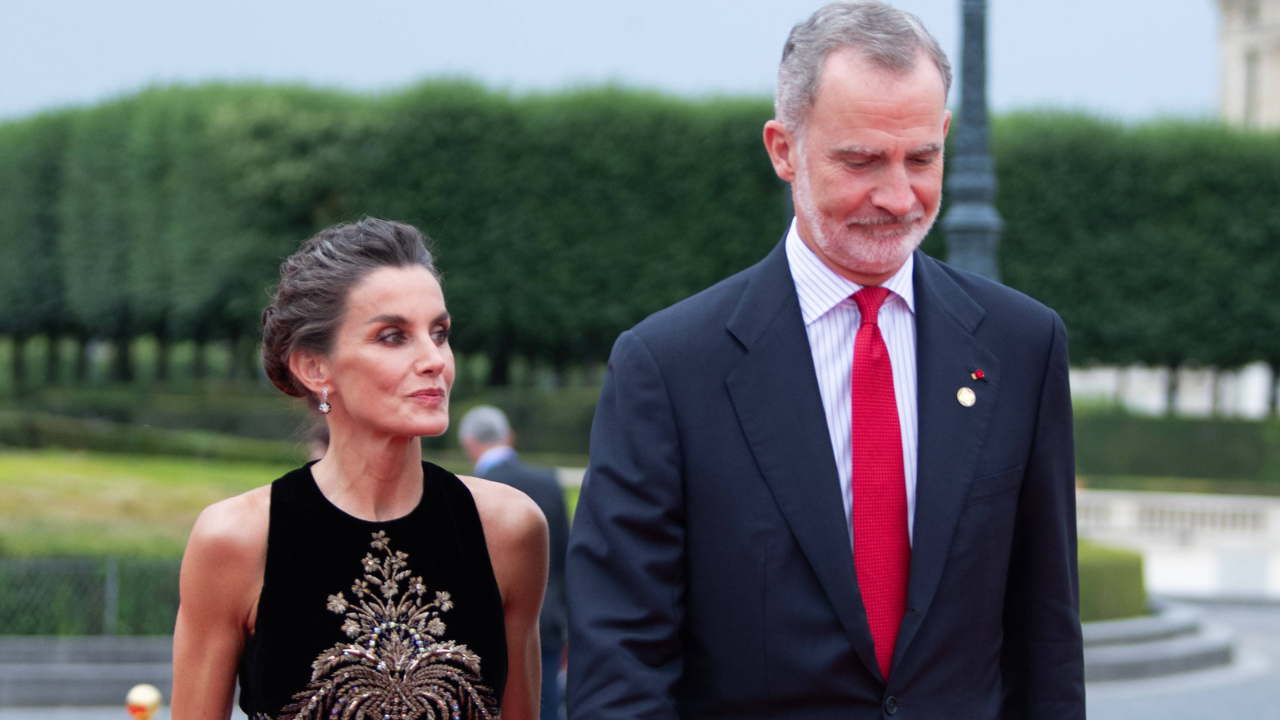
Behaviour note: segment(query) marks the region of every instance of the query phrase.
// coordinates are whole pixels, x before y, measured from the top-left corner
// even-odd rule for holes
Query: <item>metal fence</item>
[[[177,610],[179,561],[125,558],[99,559],[0,559],[0,635],[172,635]]]

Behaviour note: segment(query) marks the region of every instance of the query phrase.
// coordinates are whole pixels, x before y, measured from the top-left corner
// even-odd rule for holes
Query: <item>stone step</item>
[[[165,704],[169,702],[172,683],[172,664],[166,663],[104,663],[100,664],[68,663],[0,664],[0,707],[106,706],[123,705],[126,694],[136,684],[149,683],[161,690]]]
[[[1184,606],[1168,604],[1154,607],[1158,612],[1147,617],[1097,623],[1087,623],[1082,626],[1085,642],[1084,654],[1086,682],[1125,680],[1155,677],[1227,665],[1233,660],[1234,634],[1229,629],[1204,623],[1198,610]]]
[[[128,690],[138,683],[150,683],[160,689],[167,704],[172,684],[172,637],[34,637],[0,636],[0,707],[105,706],[122,706]]]
[[[1118,620],[1084,623],[1082,627],[1085,648],[1104,646],[1150,642],[1196,633],[1201,623],[1201,615],[1196,609],[1183,605],[1152,602],[1151,609],[1156,612],[1148,616]]]
[[[85,664],[108,663],[167,663],[172,661],[172,636],[139,637],[121,636],[80,636],[70,637],[0,636],[0,664],[11,663],[33,664],[46,663],[70,663]]]

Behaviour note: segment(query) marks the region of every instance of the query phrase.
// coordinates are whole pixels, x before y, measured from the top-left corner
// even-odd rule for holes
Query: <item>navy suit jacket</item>
[[[902,622],[887,684],[878,668],[854,567],[833,452],[795,288],[781,242],[762,262],[641,322],[615,343],[592,429],[591,461],[572,530],[567,570],[570,620],[569,710],[571,720],[714,718],[1084,718],[1082,645],[1078,616],[1072,427],[1065,328],[1055,312],[1015,291],[916,253],[915,272],[919,421],[918,478],[907,612]],[[965,408],[956,397],[961,386],[976,392],[976,404]]]

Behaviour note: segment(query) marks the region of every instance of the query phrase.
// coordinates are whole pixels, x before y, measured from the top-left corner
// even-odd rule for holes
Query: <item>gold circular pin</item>
[[[972,407],[976,401],[976,396],[973,390],[967,387],[961,387],[957,393],[957,398],[960,404],[965,407]]]

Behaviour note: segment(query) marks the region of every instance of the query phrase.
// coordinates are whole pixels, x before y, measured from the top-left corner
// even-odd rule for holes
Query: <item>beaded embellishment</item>
[[[342,630],[352,642],[336,644],[315,659],[311,683],[282,712],[277,720],[499,720],[499,710],[493,691],[481,683],[479,656],[462,644],[440,640],[447,628],[440,616],[454,608],[449,592],[435,591],[433,601],[423,604],[428,591],[420,577],[410,577],[406,553],[390,550],[385,531],[372,534],[371,550],[363,559],[364,577],[352,584],[350,601],[341,593],[329,596],[327,609],[345,617]]]

